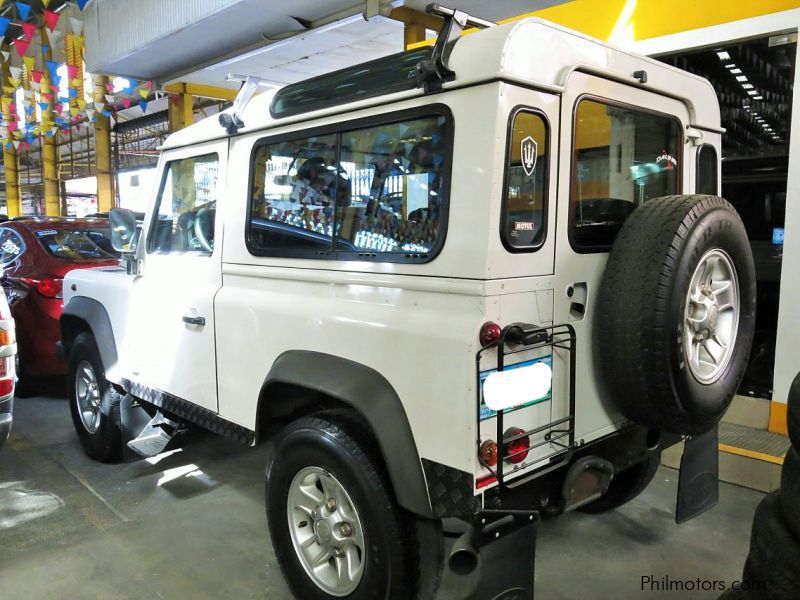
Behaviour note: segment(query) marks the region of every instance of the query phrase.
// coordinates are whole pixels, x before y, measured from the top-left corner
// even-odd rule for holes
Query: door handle
[[[196,316],[197,317],[187,316],[182,317],[183,322],[190,325],[203,326],[207,323],[204,317]]]

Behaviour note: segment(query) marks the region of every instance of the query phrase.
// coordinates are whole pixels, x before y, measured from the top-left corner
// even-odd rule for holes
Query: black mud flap
[[[446,538],[444,571],[436,600],[532,600],[534,596],[534,571],[538,515],[529,511],[523,511],[500,514],[487,510],[477,522],[478,526],[469,528],[459,537]],[[476,550],[476,562],[465,569],[465,563],[452,560],[455,552],[466,545]]]
[[[683,523],[695,517],[716,505],[719,499],[719,477],[718,427],[715,427],[710,431],[698,436],[689,436],[686,440],[680,467],[678,493],[676,511],[676,523]]]

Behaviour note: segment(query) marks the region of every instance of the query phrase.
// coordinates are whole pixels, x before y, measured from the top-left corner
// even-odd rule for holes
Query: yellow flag
[[[140,88],[139,93],[143,99],[147,99],[147,98],[149,94],[149,90],[145,89],[141,89]]]

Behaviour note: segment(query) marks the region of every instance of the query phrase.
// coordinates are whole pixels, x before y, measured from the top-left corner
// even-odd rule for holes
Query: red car
[[[60,338],[59,319],[63,309],[62,281],[65,274],[74,269],[118,265],[118,255],[112,248],[109,221],[105,219],[80,219],[44,217],[12,220],[0,223],[0,266],[6,271],[3,283],[16,324],[18,348],[17,395],[28,393],[35,377],[65,375],[68,366],[56,354],[56,343]]]

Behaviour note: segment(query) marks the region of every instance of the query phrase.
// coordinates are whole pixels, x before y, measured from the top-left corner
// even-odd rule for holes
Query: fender
[[[68,357],[72,343],[77,335],[88,328],[95,338],[103,365],[106,372],[117,363],[118,358],[115,340],[110,318],[104,306],[97,300],[83,296],[74,296],[64,308],[60,321],[62,342],[66,357]]]
[[[276,384],[287,384],[315,391],[333,398],[355,409],[365,420],[374,433],[374,437],[380,449],[399,504],[414,513],[426,517],[433,516],[423,470],[414,439],[402,402],[391,385],[380,373],[369,367],[343,358],[316,352],[295,350],[285,352],[277,358],[264,381],[259,398],[258,415],[265,406],[279,401],[271,392],[270,388]]]

